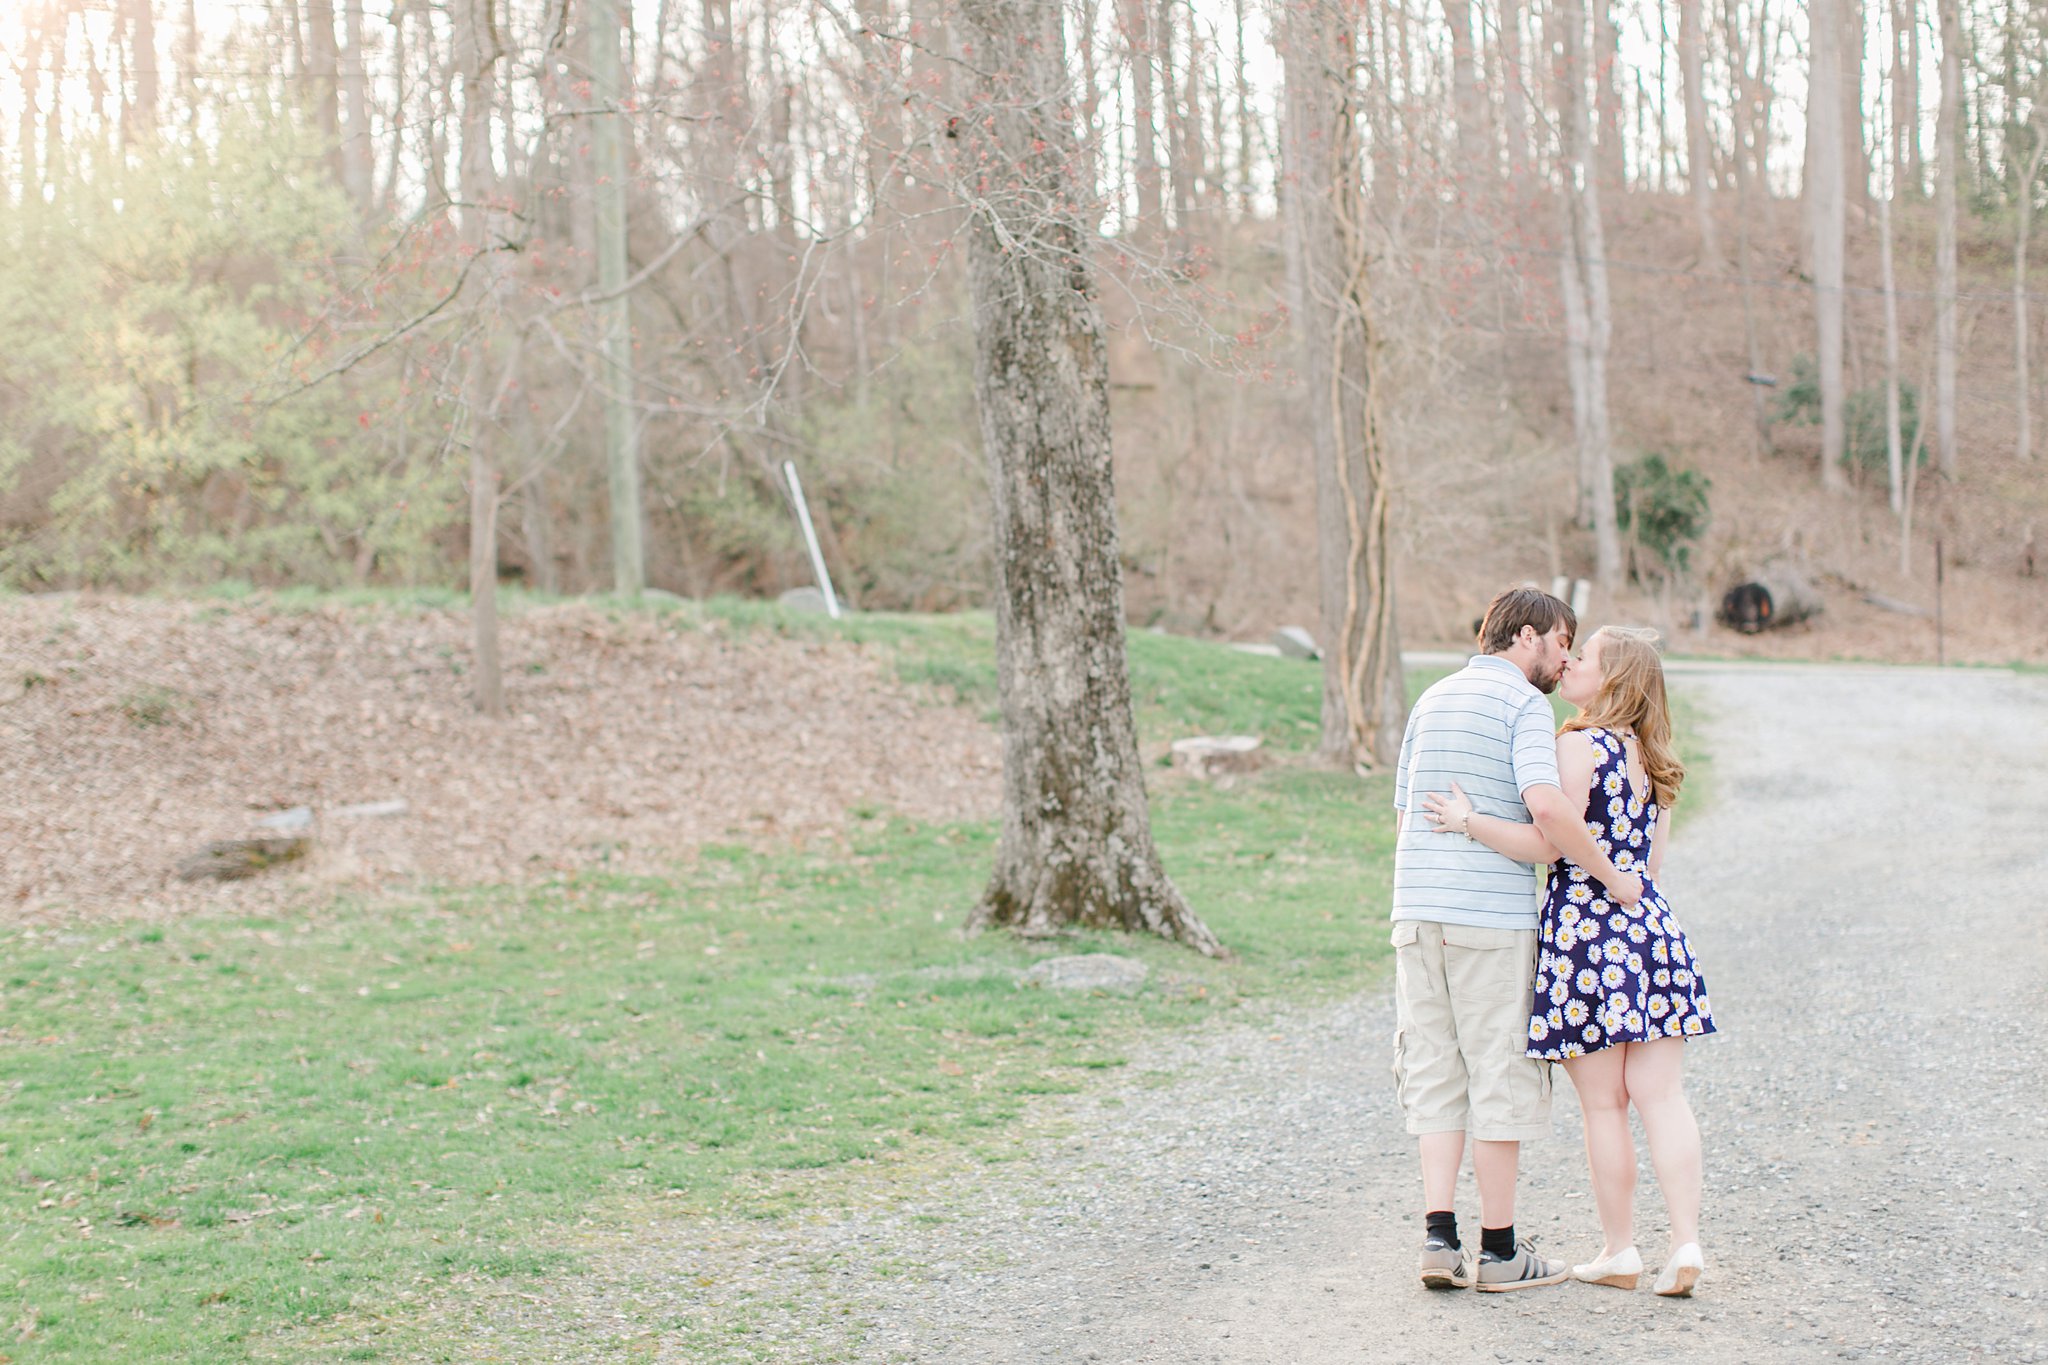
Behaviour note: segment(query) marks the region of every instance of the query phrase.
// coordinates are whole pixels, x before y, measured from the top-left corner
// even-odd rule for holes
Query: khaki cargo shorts
[[[1550,1134],[1551,1081],[1548,1064],[1525,1056],[1537,931],[1477,928],[1404,920],[1391,926],[1397,973],[1397,1024],[1393,1068],[1409,1134],[1465,1130],[1481,1141],[1521,1141]]]

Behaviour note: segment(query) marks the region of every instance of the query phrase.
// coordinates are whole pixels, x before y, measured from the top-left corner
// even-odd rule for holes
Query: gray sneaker
[[[1420,1277],[1424,1286],[1431,1289],[1464,1289],[1474,1283],[1474,1263],[1470,1249],[1450,1246],[1439,1238],[1431,1237],[1424,1242],[1420,1259]]]
[[[1482,1253],[1477,1266],[1477,1289],[1483,1292],[1504,1292],[1558,1284],[1566,1280],[1570,1273],[1568,1265],[1561,1261],[1549,1261],[1537,1255],[1530,1239],[1520,1240],[1514,1257],[1502,1258],[1490,1252]]]

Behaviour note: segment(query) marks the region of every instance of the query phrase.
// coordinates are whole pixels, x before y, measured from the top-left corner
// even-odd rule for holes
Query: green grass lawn
[[[804,1199],[802,1171],[880,1164],[911,1150],[992,1150],[1033,1096],[1080,1087],[1146,1030],[1188,1026],[1239,1004],[1357,988],[1380,970],[1391,851],[1390,782],[1288,764],[1222,790],[1161,775],[1154,817],[1169,871],[1237,957],[1219,964],[1166,944],[1088,935],[1051,948],[957,933],[993,855],[992,826],[921,826],[876,811],[833,848],[707,849],[661,880],[591,876],[527,889],[471,888],[316,906],[277,921],[204,917],[162,927],[11,927],[0,932],[0,1300],[0,1353],[17,1360],[223,1360],[294,1355],[292,1328],[332,1341],[334,1327],[480,1275],[533,1283],[578,1267],[546,1234],[589,1210],[652,1199],[681,1214],[779,1217]],[[1248,731],[1295,752],[1314,741],[1320,683],[1315,666],[1138,632],[1131,641],[1134,692],[1148,745],[1189,732]],[[864,616],[838,625],[738,603],[703,606],[740,628],[843,635],[889,651],[900,674],[994,705],[989,619]],[[1136,954],[1155,974],[1136,999],[1058,996],[1015,986],[1011,972],[1050,952],[1098,948]],[[346,1343],[347,1359],[383,1359],[432,1341],[431,1325]]]

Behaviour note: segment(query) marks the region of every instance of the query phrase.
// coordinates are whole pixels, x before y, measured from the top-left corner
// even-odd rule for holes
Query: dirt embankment
[[[884,662],[859,647],[734,634],[717,623],[561,604],[512,616],[502,629],[510,717],[492,722],[469,705],[467,618],[458,611],[230,606],[87,596],[0,598],[0,915],[169,914],[211,903],[254,909],[337,890],[403,883],[515,881],[593,866],[654,872],[707,841],[812,838],[842,830],[851,812],[894,810],[927,820],[986,816],[995,810],[1000,742],[974,715],[904,688]],[[265,815],[304,804],[317,813],[315,848],[307,860],[239,884],[180,883],[177,862],[206,841],[244,834]],[[339,817],[341,806],[403,800],[405,814]]]

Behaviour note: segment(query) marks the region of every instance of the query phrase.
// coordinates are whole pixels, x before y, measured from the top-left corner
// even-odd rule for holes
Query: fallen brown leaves
[[[504,622],[508,719],[485,720],[468,703],[468,620],[457,611],[326,606],[305,610],[82,595],[0,599],[0,916],[170,915],[212,904],[254,911],[350,888],[522,880],[592,867],[657,872],[707,841],[776,842],[834,834],[856,807],[896,810],[920,819],[984,818],[995,810],[1000,744],[972,713],[913,694],[873,653],[848,644],[802,642],[572,604],[533,609]],[[320,813],[311,857],[234,885],[182,885],[171,880],[178,860],[209,840],[246,834],[263,814],[300,804]],[[337,819],[335,808],[389,799],[408,803],[403,816]]]

